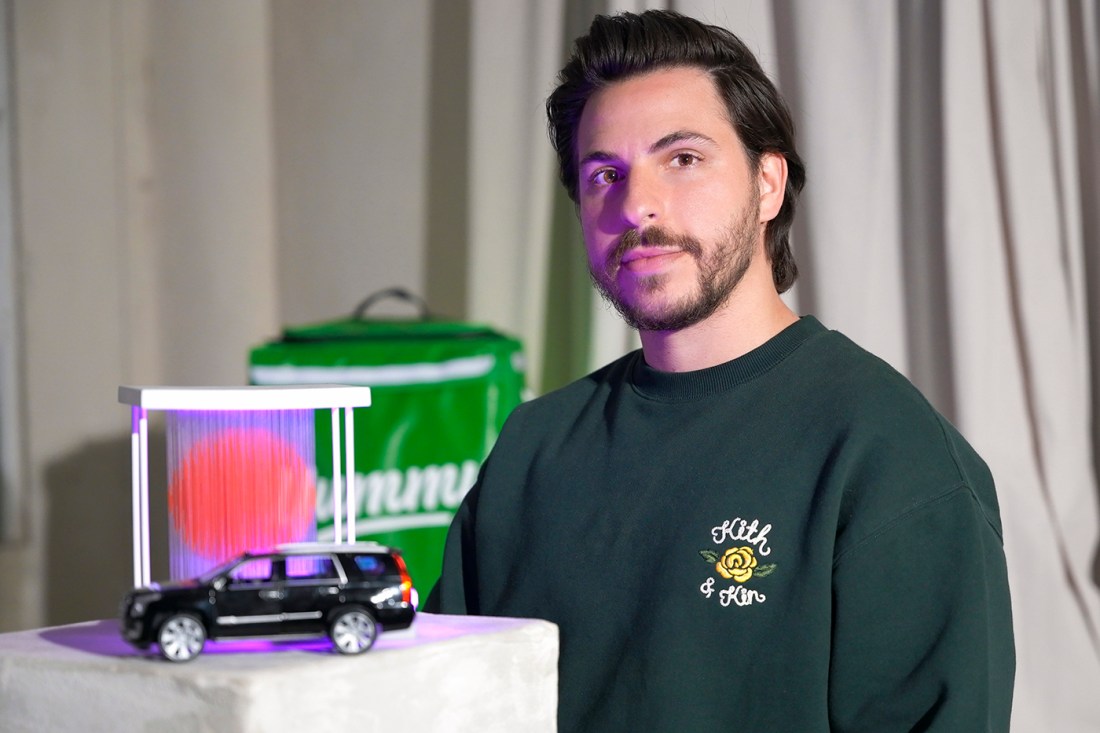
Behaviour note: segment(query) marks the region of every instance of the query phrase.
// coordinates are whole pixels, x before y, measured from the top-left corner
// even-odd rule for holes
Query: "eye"
[[[589,181],[593,184],[598,186],[605,185],[609,185],[617,182],[621,180],[621,175],[619,171],[613,168],[606,167],[598,169],[589,177]]]
[[[672,167],[690,167],[695,165],[701,161],[701,157],[694,153],[688,152],[680,152],[674,155],[670,163]]]

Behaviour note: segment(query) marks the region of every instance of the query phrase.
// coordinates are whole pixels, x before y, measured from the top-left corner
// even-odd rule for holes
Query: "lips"
[[[665,256],[672,254],[677,254],[682,251],[676,248],[658,247],[637,247],[626,252],[620,259],[621,264],[627,264],[631,262]]]
[[[661,269],[672,259],[684,253],[682,249],[663,247],[647,247],[643,246],[629,250],[622,256],[619,262],[619,267],[635,273],[649,272]]]

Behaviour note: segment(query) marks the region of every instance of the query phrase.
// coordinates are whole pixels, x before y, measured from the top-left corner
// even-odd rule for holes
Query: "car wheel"
[[[172,662],[183,662],[191,660],[202,651],[206,638],[205,630],[200,620],[189,614],[176,614],[167,618],[161,625],[159,629],[157,639],[161,655]]]
[[[377,623],[365,610],[354,608],[344,610],[337,614],[330,625],[329,634],[336,649],[342,654],[357,654],[367,651],[373,644],[378,635]]]

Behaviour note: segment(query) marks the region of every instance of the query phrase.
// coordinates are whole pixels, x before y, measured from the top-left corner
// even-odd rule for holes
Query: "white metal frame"
[[[38,515],[25,485],[23,440],[25,408],[22,390],[21,352],[22,348],[21,328],[22,318],[17,250],[16,199],[12,155],[15,137],[12,85],[12,36],[11,32],[12,4],[10,0],[0,0],[0,542],[27,540],[28,532],[25,528],[28,515]]]
[[[346,543],[356,543],[354,511],[356,504],[355,485],[353,408],[371,406],[370,387],[333,385],[311,385],[305,386],[225,387],[119,387],[118,401],[131,407],[132,491],[134,586],[144,586],[150,584],[148,441],[148,410],[257,410],[330,409],[332,418],[334,534],[337,545],[344,542],[341,519],[346,511]],[[346,461],[341,461],[341,410],[343,410],[343,432]]]

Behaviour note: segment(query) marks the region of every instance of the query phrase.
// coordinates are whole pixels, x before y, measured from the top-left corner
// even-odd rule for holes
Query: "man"
[[[667,11],[597,18],[576,47],[546,105],[564,184],[577,205],[593,279],[601,292],[640,333],[643,348],[563,389],[516,408],[450,529],[442,574],[426,611],[547,618],[559,625],[561,638],[559,724],[562,731],[1007,731],[1014,666],[1009,598],[997,503],[989,470],[959,434],[894,370],[810,317],[797,318],[778,296],[796,277],[787,237],[804,174],[786,107],[750,52],[732,33]]]

